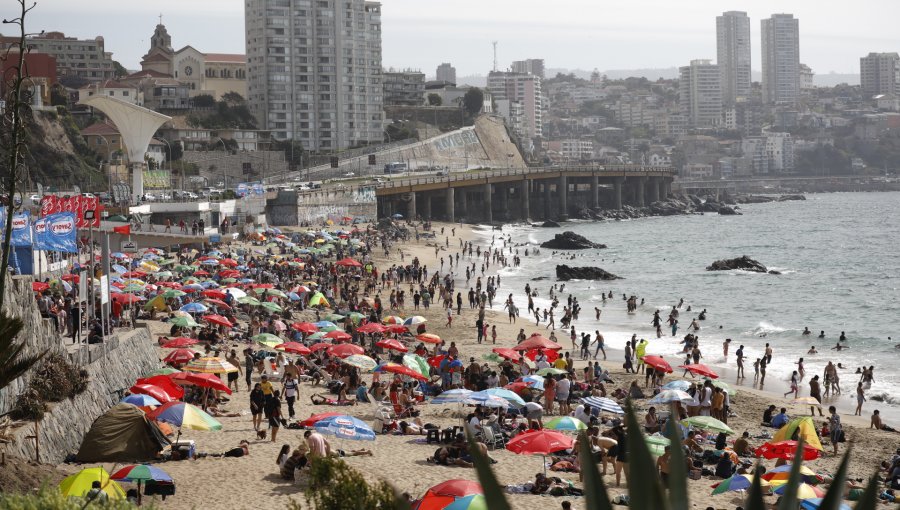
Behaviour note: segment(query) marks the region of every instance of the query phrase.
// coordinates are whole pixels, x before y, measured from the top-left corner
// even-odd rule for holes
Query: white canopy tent
[[[112,97],[102,96],[90,96],[79,103],[97,108],[109,117],[118,129],[123,141],[127,148],[127,157],[133,174],[132,183],[132,194],[136,202],[143,194],[143,171],[144,157],[153,136],[160,126],[172,118],[151,110]]]

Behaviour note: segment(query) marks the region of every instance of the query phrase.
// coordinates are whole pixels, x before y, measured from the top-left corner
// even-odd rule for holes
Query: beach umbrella
[[[403,325],[409,327],[414,327],[427,322],[427,319],[422,316],[413,316],[408,318],[403,321]]]
[[[179,310],[190,313],[205,313],[209,308],[201,303],[193,302],[182,306]]]
[[[164,405],[147,414],[148,419],[168,423],[176,427],[204,431],[216,431],[222,429],[222,425],[211,416],[204,411],[197,407],[187,403],[174,401]]]
[[[403,355],[402,364],[418,372],[424,376],[429,377],[430,375],[430,365],[426,359],[413,353],[408,353]]]
[[[178,348],[168,353],[163,359],[163,362],[174,364],[184,364],[189,362],[194,359],[195,355],[197,352],[193,350],[184,348]]]
[[[234,299],[239,299],[247,296],[246,292],[240,289],[234,287],[230,287],[226,289],[225,288],[224,292],[231,294]]]
[[[316,431],[334,436],[340,439],[359,440],[375,440],[375,434],[369,425],[355,417],[344,415],[339,415],[325,418],[316,422],[314,425]]]
[[[492,388],[478,392],[476,392],[492,396],[501,398],[518,407],[521,407],[525,405],[525,401],[517,394],[505,388]]]
[[[659,434],[653,434],[644,437],[645,442],[653,456],[660,456],[664,454],[666,446],[670,446],[671,442],[667,437]]]
[[[710,368],[704,364],[697,364],[692,364],[682,365],[678,368],[682,368],[689,372],[693,375],[698,375],[712,379],[716,379],[720,376]]]
[[[170,339],[161,346],[164,348],[183,348],[191,346],[197,344],[198,340],[192,338],[184,337],[176,337]]]
[[[773,485],[787,483],[792,465],[786,464],[772,469],[764,474],[762,478],[768,481]],[[806,483],[813,484],[821,483],[822,479],[816,472],[805,466],[801,465],[799,473],[802,481]]]
[[[316,352],[320,350],[327,349],[333,346],[333,344],[321,342],[317,343],[316,343],[309,347],[309,348],[312,352]]]
[[[307,322],[295,322],[290,326],[295,330],[307,335],[315,333],[319,330],[314,324]]]
[[[460,404],[465,403],[469,396],[473,393],[471,390],[461,389],[453,389],[451,390],[445,391],[433,398],[430,402],[432,404],[452,404],[450,403]]]
[[[289,297],[282,291],[278,289],[267,289],[255,288],[254,292],[260,295],[269,296],[273,296],[286,299]]]
[[[172,401],[174,399],[162,388],[153,384],[136,384],[130,387],[128,391],[133,394],[138,394],[149,395],[159,402],[164,403]]]
[[[318,330],[324,332],[328,332],[333,331],[339,329],[337,325],[332,322],[323,320],[324,321],[319,321],[314,324]]]
[[[599,397],[590,396],[581,399],[582,403],[593,408],[596,408],[602,411],[618,414],[624,414],[623,410],[619,404],[613,400],[603,397]]]
[[[131,404],[138,407],[154,406],[158,406],[162,404],[159,400],[150,395],[146,394],[135,393],[124,397],[120,402]]]
[[[122,304],[133,304],[138,303],[146,299],[145,298],[134,294],[112,293],[111,296],[112,300],[118,302]]]
[[[246,297],[237,298],[237,303],[253,306],[260,306],[261,302],[257,299],[253,297],[249,296],[244,296]]]
[[[682,380],[675,381],[671,381],[661,387],[664,389],[668,389],[684,391],[686,392],[692,384],[688,381]]]
[[[532,388],[530,384],[525,382],[517,381],[518,382],[513,382],[504,386],[504,388],[514,392],[521,395],[525,393],[526,391],[531,392]]]
[[[388,372],[410,377],[422,381],[426,381],[429,379],[419,372],[405,365],[394,363],[384,363],[375,368],[375,372]]]
[[[376,346],[378,346],[386,349],[393,350],[400,352],[408,352],[408,348],[404,344],[397,340],[392,338],[389,338],[376,342]]]
[[[641,358],[646,365],[651,367],[655,370],[660,370],[666,373],[672,373],[673,371],[671,366],[662,356],[652,355],[646,355]]]
[[[336,356],[342,358],[355,354],[364,354],[364,349],[358,345],[346,343],[347,344],[332,345],[327,349],[327,353],[332,356]]]
[[[414,508],[414,510],[444,510],[451,507],[447,505],[456,505],[460,499],[479,495],[483,495],[483,488],[478,482],[469,480],[457,479],[453,479],[441,483],[429,488],[419,502]],[[462,510],[475,510],[470,506],[456,507]]]
[[[545,429],[568,431],[573,431],[586,430],[587,426],[584,422],[571,416],[561,416],[554,418],[544,424]]]
[[[168,376],[173,382],[183,385],[189,385],[212,389],[218,391],[222,391],[231,394],[232,392],[224,382],[217,376],[211,373],[202,373],[182,372]]]
[[[216,299],[205,299],[204,302],[210,305],[227,310],[231,310],[233,308],[223,301]]]
[[[731,491],[740,491],[749,489],[753,485],[754,475],[735,474],[731,477],[724,480],[713,486],[714,488],[712,495],[720,494]],[[760,483],[762,487],[766,487],[770,484],[765,480],[761,479]]]
[[[311,296],[309,302],[309,306],[330,306],[330,305],[326,297],[321,292],[317,292]]]
[[[651,404],[668,404],[674,402],[680,402],[685,403],[693,401],[693,397],[686,392],[679,390],[665,390],[653,397],[649,402]]]
[[[817,498],[824,498],[825,492],[817,487],[806,483],[801,483],[796,488],[797,499],[802,500]],[[782,484],[774,489],[773,493],[779,495],[784,495],[790,488],[790,484]]]
[[[213,374],[239,372],[239,369],[230,363],[219,357],[201,357],[188,363],[183,369],[185,371],[200,373],[209,373]]]
[[[465,402],[465,404],[472,405],[478,405],[491,408],[500,408],[507,409],[510,405],[508,401],[502,398],[477,392],[474,392]]]
[[[404,319],[401,317],[393,315],[388,315],[390,316],[383,317],[382,320],[382,324],[388,325],[393,324],[403,324]]]
[[[172,299],[181,297],[186,295],[188,293],[181,290],[169,289],[161,294],[164,299]],[[186,286],[182,288],[188,288]]]
[[[791,401],[791,404],[810,406],[821,407],[821,403],[814,397],[806,396],[808,397],[802,397],[796,398]]]
[[[544,378],[540,376],[536,375],[531,375],[520,378],[522,379],[519,379],[523,382],[529,383],[533,389],[543,391],[544,387]]]
[[[345,414],[341,412],[326,412],[312,415],[308,418],[300,422],[300,426],[305,428],[309,428],[313,427],[315,423],[324,419],[332,417],[341,416]]]
[[[376,322],[371,322],[356,328],[356,332],[366,334],[380,334],[386,332],[386,327]]]
[[[711,383],[714,387],[718,387],[724,391],[730,396],[735,396],[737,391],[732,388],[726,383],[722,381],[718,380],[712,380]]]
[[[206,315],[201,318],[206,322],[230,328],[234,326],[228,319],[220,315]]]
[[[195,268],[192,266],[180,264],[179,265],[175,265],[172,269],[177,272],[184,273],[188,272],[192,272]]]
[[[734,432],[730,427],[721,421],[710,416],[695,416],[682,420],[681,419],[681,424],[715,432],[723,432],[727,434],[733,434]]]
[[[534,333],[529,338],[515,346],[513,349],[517,351],[525,351],[533,349],[555,350],[561,350],[563,346],[544,337],[538,333]]]
[[[141,484],[148,485],[161,482],[164,483],[173,483],[171,476],[161,469],[155,466],[142,464],[136,465],[129,465],[122,468],[109,476],[114,480],[135,483],[138,485],[137,493],[138,493],[137,505],[141,506]]]
[[[345,258],[335,262],[335,265],[346,267],[362,267],[361,263],[351,258]]]
[[[309,348],[302,344],[297,342],[285,342],[274,346],[275,349],[290,353],[304,355],[308,355],[312,352]]]
[[[32,282],[32,290],[36,292],[43,292],[44,290],[48,290],[50,286],[48,283],[37,281],[39,282]]]
[[[184,389],[180,386],[176,384],[166,375],[154,375],[147,377],[138,379],[135,384],[138,385],[152,385],[162,390],[166,395],[166,400],[156,399],[163,403],[173,400],[178,400],[184,397]],[[173,373],[180,373],[178,370]]]
[[[519,359],[521,355],[519,352],[514,350],[510,348],[493,348],[492,352],[508,360],[515,361]]]
[[[107,471],[101,467],[93,467],[84,469],[63,479],[59,486],[61,492],[64,497],[84,497],[92,488],[92,484],[96,481],[100,482],[101,490],[112,500],[122,500],[126,499],[126,494],[119,484],[111,479]]]
[[[273,348],[278,345],[283,343],[285,341],[283,339],[275,335],[268,333],[261,333],[252,337],[252,340],[260,344],[268,346]]]
[[[376,368],[378,364],[375,360],[370,357],[363,354],[353,354],[343,358],[342,357],[341,362],[367,372]]]
[[[824,499],[825,498],[815,498],[803,499],[800,503],[800,510],[819,510]],[[844,503],[840,503],[838,509],[839,510],[851,510],[850,506]]]
[[[206,289],[199,283],[196,282],[192,283],[188,283],[182,286],[182,290],[187,293],[200,292]]]
[[[160,279],[164,278],[168,278],[173,276],[173,273],[170,271],[160,271],[156,273],[155,272],[155,277]]]
[[[564,375],[568,371],[560,369],[551,367],[547,367],[538,371],[537,374],[542,376],[553,375]]]
[[[517,454],[538,454],[544,456],[563,450],[572,448],[573,444],[573,439],[559,432],[543,429],[522,433],[512,438],[506,445],[506,449]],[[544,466],[546,472],[546,463],[542,462]]]
[[[386,325],[386,332],[396,334],[405,334],[410,332],[407,326],[394,324]]]
[[[442,342],[441,338],[437,335],[427,333],[423,333],[416,336],[415,338],[421,342],[427,343],[438,344]]]
[[[344,331],[340,330],[335,330],[327,332],[323,337],[328,338],[338,342],[348,341],[352,339],[352,336]]]
[[[113,264],[111,267],[112,270],[117,273],[121,275],[127,272],[128,270],[124,266],[117,264]]]
[[[169,322],[174,325],[180,327],[189,328],[198,327],[199,325],[194,319],[188,316],[178,316],[170,319]]]
[[[756,449],[755,454],[758,457],[763,457],[767,459],[777,459],[792,460],[796,455],[799,442],[791,440],[785,440],[787,441],[769,442],[765,443]],[[813,460],[819,457],[819,450],[804,442],[802,453],[803,460]]]
[[[211,298],[219,300],[223,300],[227,297],[227,293],[223,291],[214,289],[208,289],[201,292],[202,295],[208,298]]]
[[[345,316],[337,313],[332,313],[325,316],[325,320],[330,321],[336,323],[341,321],[345,319]]]

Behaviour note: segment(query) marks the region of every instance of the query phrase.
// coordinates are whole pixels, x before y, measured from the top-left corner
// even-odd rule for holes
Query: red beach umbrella
[[[404,365],[393,363],[386,363],[375,368],[375,372],[388,372],[410,377],[422,381],[427,381],[428,379],[422,374]]]
[[[454,479],[443,482],[428,489],[418,504],[415,508],[417,510],[442,510],[452,504],[459,498],[472,495],[483,494],[483,488],[479,483],[471,480]]]
[[[169,399],[180,399],[184,396],[184,392],[183,388],[174,383],[170,378],[164,375],[157,375],[152,377],[142,378],[137,380],[135,385],[142,385],[149,384],[160,388],[171,397]]]
[[[316,352],[320,350],[327,349],[334,346],[334,344],[333,344],[321,342],[314,344],[308,348],[313,352]]]
[[[346,332],[338,330],[334,330],[329,332],[324,335],[325,338],[329,338],[333,340],[338,342],[347,341],[351,340],[352,336]]]
[[[521,353],[513,349],[509,348],[495,348],[491,351],[497,354],[501,357],[513,361],[517,361],[521,355]]]
[[[508,442],[506,448],[517,454],[535,454],[548,455],[555,452],[566,449],[571,448],[573,444],[573,439],[561,433],[549,430],[539,430],[528,432],[518,435]]]
[[[342,416],[346,414],[341,412],[327,412],[313,415],[299,423],[303,427],[310,428],[317,422],[329,417],[338,416]]]
[[[682,368],[695,375],[705,376],[713,379],[717,379],[719,377],[717,373],[704,364],[690,364],[678,366]]]
[[[330,355],[335,356],[342,358],[355,354],[364,354],[364,349],[358,345],[352,344],[341,344],[337,345],[333,345],[328,348],[326,352]]]
[[[386,327],[376,322],[370,322],[359,327],[355,330],[359,333],[369,334],[378,333],[383,333],[387,331]]]
[[[170,379],[178,384],[186,384],[225,392],[230,395],[232,392],[220,378],[214,374],[206,373],[181,372],[174,374],[167,375]]]
[[[223,308],[227,310],[231,310],[233,308],[232,307],[223,301],[219,299],[206,299],[205,302],[208,303],[212,304],[218,307]]]
[[[513,348],[514,350],[519,351],[534,349],[538,349],[561,350],[563,347],[559,344],[548,339],[537,333],[536,333],[527,339]]]
[[[177,337],[169,339],[166,343],[161,346],[164,348],[183,348],[191,346],[197,344],[198,340],[186,337]]]
[[[382,340],[376,343],[376,345],[383,348],[397,351],[402,352],[408,352],[408,348],[402,343],[395,339],[391,338]]]
[[[281,350],[290,353],[298,354],[303,355],[308,355],[312,353],[311,349],[300,343],[296,342],[285,342],[274,347],[277,350]]]
[[[223,326],[228,327],[228,328],[233,327],[233,324],[226,318],[220,315],[206,315],[202,317],[202,321],[203,320],[210,323]]]
[[[226,298],[226,293],[220,290],[214,289],[209,289],[201,292],[202,295],[206,297],[215,299],[222,300]]]
[[[163,360],[165,363],[178,364],[184,364],[189,362],[194,359],[196,352],[188,349],[177,349],[170,352]]]
[[[345,258],[334,263],[339,266],[348,267],[362,267],[361,263],[351,258]]]
[[[137,384],[129,388],[129,392],[135,394],[143,394],[148,395],[163,403],[169,402],[175,400],[161,388],[155,385],[149,384]]]
[[[755,454],[758,457],[762,456],[767,459],[778,459],[791,460],[796,456],[799,443],[796,441],[789,440],[787,441],[781,441],[773,443],[765,443],[756,449]],[[802,454],[804,460],[813,460],[819,458],[819,452],[816,448],[804,443]]]
[[[652,355],[645,355],[642,359],[646,365],[650,366],[656,370],[660,370],[670,374],[674,371],[671,366],[662,356]]]
[[[290,326],[295,330],[307,335],[315,333],[319,330],[313,323],[305,322],[298,322],[300,323],[295,322]]]

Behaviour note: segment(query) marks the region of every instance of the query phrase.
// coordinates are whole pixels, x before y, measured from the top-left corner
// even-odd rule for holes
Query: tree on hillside
[[[115,69],[115,78],[119,78],[127,76],[129,73],[127,69],[121,64],[117,61],[112,61]]]
[[[474,87],[467,91],[463,98],[463,102],[465,109],[470,115],[475,116],[482,111],[484,100],[484,93],[480,88]]]
[[[429,106],[441,106],[442,104],[442,100],[441,96],[435,93],[429,93],[427,97]]]
[[[213,96],[208,94],[200,94],[192,98],[192,106],[199,108],[211,108],[216,106],[215,100]]]
[[[240,94],[236,92],[231,91],[222,95],[221,100],[223,102],[230,106],[235,106],[240,105],[245,103],[245,99]]]

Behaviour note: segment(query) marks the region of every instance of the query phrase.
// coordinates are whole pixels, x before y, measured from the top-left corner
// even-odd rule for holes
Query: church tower
[[[171,38],[162,22],[160,15],[160,22],[156,27],[153,35],[151,38],[151,45],[147,54],[142,58],[141,67],[143,71],[155,71],[172,77],[173,71],[174,52],[171,43]]]

